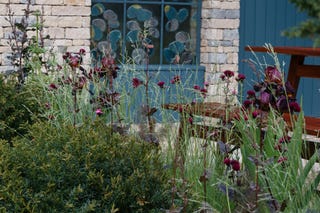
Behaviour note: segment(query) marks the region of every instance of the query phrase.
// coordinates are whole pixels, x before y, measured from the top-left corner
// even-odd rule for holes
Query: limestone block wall
[[[89,52],[90,42],[90,24],[91,0],[31,0],[31,4],[30,8],[32,11],[37,10],[43,12],[44,26],[43,35],[49,35],[51,39],[46,41],[45,46],[48,48],[52,48],[53,52],[57,54],[57,59],[60,60],[62,54],[68,51],[77,51],[81,48],[85,48]],[[6,19],[8,16],[8,6],[13,11],[16,19],[19,20],[24,14],[24,10],[27,4],[27,0],[0,0],[0,72],[4,72],[8,70],[12,69],[9,58],[10,56],[10,48],[8,45],[9,37],[12,30],[9,23]],[[31,14],[29,21],[30,25],[36,22],[35,17]],[[30,36],[32,36],[32,32],[30,32]],[[90,60],[86,57],[86,61]]]
[[[240,16],[240,0],[203,0],[202,5],[202,19],[201,42],[201,64],[206,67],[206,81],[210,83],[209,91],[211,100],[220,101],[224,98],[221,97],[224,87],[224,86],[219,77],[224,70],[231,70],[237,73],[238,69],[239,34]],[[233,85],[235,92],[237,87],[235,83]]]
[[[209,92],[212,97],[218,97],[221,93],[222,88],[219,76],[225,70],[231,70],[236,72],[238,68],[239,34],[238,30],[240,22],[240,0],[202,0],[202,7],[201,51],[201,56],[200,63],[206,67],[206,81],[210,83]],[[58,59],[60,59],[62,54],[68,51],[77,51],[81,48],[85,48],[89,52],[90,42],[90,24],[91,0],[31,0],[31,10],[38,10],[43,11],[44,19],[44,35],[49,34],[51,39],[44,45],[49,48],[52,47],[54,52],[58,54]],[[8,60],[10,49],[7,43],[12,30],[5,18],[8,13],[8,5],[12,8],[17,18],[23,16],[27,0],[0,0],[0,72],[10,69],[10,61]],[[35,19],[31,17],[29,22],[34,23]],[[87,53],[87,59],[88,65],[90,60]]]

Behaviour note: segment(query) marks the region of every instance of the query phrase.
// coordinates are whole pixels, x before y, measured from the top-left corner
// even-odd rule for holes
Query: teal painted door
[[[255,79],[255,76],[247,63],[242,61],[249,58],[254,59],[254,57],[252,53],[244,51],[245,46],[261,46],[268,43],[274,46],[313,46],[311,40],[301,39],[290,39],[281,35],[282,31],[292,26],[294,26],[307,17],[306,15],[297,11],[294,5],[287,0],[240,0],[240,39],[239,62],[239,72],[245,74],[248,80],[246,82],[244,92],[252,86],[253,81],[249,79]],[[310,79],[304,78],[300,82],[297,99],[302,98],[303,104],[303,109],[305,114],[320,117],[320,111],[319,107],[320,103],[320,79]],[[284,71],[286,72],[289,66],[289,56],[279,55],[279,60],[281,64],[284,63]],[[307,57],[306,63],[311,64],[320,64],[320,58]],[[257,54],[260,59],[268,55],[260,53],[262,54]],[[273,61],[267,59],[267,63],[273,65]]]

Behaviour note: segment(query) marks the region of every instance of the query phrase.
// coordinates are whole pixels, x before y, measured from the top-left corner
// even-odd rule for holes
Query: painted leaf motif
[[[150,10],[144,9],[142,8],[141,10],[140,8],[137,14],[137,20],[140,21],[145,21],[151,19],[152,15],[152,12]]]
[[[137,48],[132,51],[132,55],[131,55],[133,59],[136,64],[141,64],[143,63],[145,58],[146,58],[146,54],[144,50],[141,48]]]
[[[102,19],[95,19],[92,21],[92,25],[96,26],[97,27],[102,31],[106,31],[106,22]]]
[[[167,5],[166,5],[164,9],[165,14],[168,20],[171,20],[176,18],[177,16],[177,11],[173,6]]]
[[[133,4],[135,5],[131,5],[127,10],[127,17],[131,19],[136,18],[139,10],[140,9],[142,8],[141,5]]]
[[[155,17],[151,17],[151,18],[145,21],[144,23],[144,27],[147,28],[153,28],[158,26],[158,21]]]
[[[176,55],[175,52],[174,52],[168,48],[165,48],[164,51],[164,56],[165,60],[169,63],[172,63],[175,58]]]
[[[109,9],[107,10],[103,13],[103,15],[104,19],[109,21],[112,20],[118,20],[118,16],[113,10]]]
[[[137,30],[141,30],[139,23],[135,20],[130,20],[132,21],[128,21],[127,24],[127,28],[131,31]]]
[[[160,37],[160,33],[158,29],[154,28],[149,28],[148,31],[148,35],[149,35],[155,38],[159,38]]]
[[[111,47],[109,42],[107,41],[102,41],[98,43],[97,47],[100,52],[106,52],[106,50],[110,50]]]
[[[94,41],[98,41],[102,39],[103,35],[102,31],[96,26],[92,25],[91,30],[91,35]]]
[[[129,31],[127,34],[126,40],[132,43],[135,43],[139,41],[139,39],[140,31],[138,30],[132,30],[134,31]]]
[[[175,36],[175,40],[183,43],[189,40],[189,35],[188,33],[183,31],[178,31],[180,32],[177,32]]]
[[[119,28],[120,24],[118,20],[108,20],[108,27],[112,29]]]
[[[189,11],[185,8],[181,8],[183,9],[180,9],[177,15],[177,18],[179,22],[180,23],[184,22],[188,17],[189,15]]]
[[[179,23],[177,19],[171,19],[173,20],[169,20],[166,24],[165,27],[166,31],[171,32],[173,32],[177,30],[179,26]]]
[[[121,34],[120,30],[113,30],[109,33],[108,38],[108,40],[112,43],[117,43],[121,38]]]
[[[94,5],[93,5],[91,9],[91,15],[94,16],[98,16],[102,14],[105,10],[105,8],[103,4],[99,3],[98,3]]]
[[[184,44],[180,42],[176,41],[172,42],[169,44],[169,49],[173,52],[177,54],[179,54],[183,52],[185,48]]]

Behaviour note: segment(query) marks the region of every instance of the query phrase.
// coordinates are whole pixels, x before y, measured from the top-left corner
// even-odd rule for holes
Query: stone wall
[[[203,0],[202,5],[202,19],[201,42],[201,65],[206,66],[206,81],[210,82],[209,92],[214,96],[219,93],[219,89],[223,88],[219,84],[219,77],[222,71],[228,69],[234,71],[238,70],[239,27],[240,19],[240,0]],[[47,47],[54,47],[55,53],[63,53],[67,51],[76,51],[83,47],[89,50],[90,40],[90,24],[91,0],[32,0],[31,10],[44,10],[44,34],[50,35],[51,39],[49,43],[45,43]],[[26,0],[0,0],[0,72],[8,69],[10,65],[7,59],[10,49],[7,44],[11,29],[5,18],[8,12],[7,4],[10,2],[10,7],[14,10],[16,17],[21,17],[26,6]]]
[[[91,0],[31,0],[31,10],[38,10],[43,12],[44,17],[44,26],[43,35],[49,35],[51,39],[45,42],[45,46],[49,48],[53,48],[53,52],[58,54],[58,59],[60,59],[61,54],[67,51],[77,51],[81,48],[85,48],[89,52],[90,40],[90,24]],[[9,70],[12,68],[8,57],[10,57],[10,48],[8,45],[9,37],[12,30],[9,23],[6,19],[8,15],[8,5],[15,14],[15,18],[20,19],[24,14],[24,10],[27,4],[27,0],[0,0],[0,72]],[[35,17],[31,15],[29,21],[32,24],[36,22]],[[33,36],[31,31],[29,36]]]
[[[231,70],[237,73],[238,69],[239,34],[240,16],[240,0],[203,0],[202,5],[202,19],[201,42],[201,64],[206,67],[206,81],[210,83],[209,92],[213,100],[220,99],[221,93],[223,89],[223,85],[219,77],[224,70]],[[234,85],[235,91],[236,89],[236,85]]]

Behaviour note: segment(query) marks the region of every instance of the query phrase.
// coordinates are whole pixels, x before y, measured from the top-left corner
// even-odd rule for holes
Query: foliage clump
[[[158,150],[154,145],[140,141],[135,138],[112,133],[111,129],[99,119],[92,123],[88,123],[76,128],[70,124],[66,125],[61,128],[56,128],[48,122],[41,122],[34,124],[28,138],[22,138],[15,141],[15,146],[11,147],[4,143],[0,144],[0,209],[10,212],[109,212],[157,212],[168,207],[167,184],[167,176],[160,158]]]
[[[0,139],[3,139],[11,143],[12,139],[17,136],[22,136],[27,133],[27,125],[33,123],[33,115],[36,115],[38,110],[38,104],[30,98],[29,90],[24,87],[20,87],[17,80],[15,78],[7,77],[0,75],[0,104],[1,108],[0,113]]]

